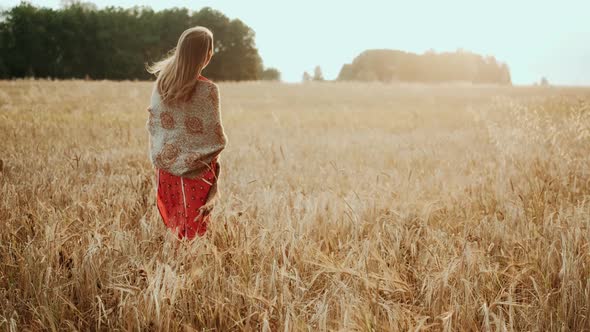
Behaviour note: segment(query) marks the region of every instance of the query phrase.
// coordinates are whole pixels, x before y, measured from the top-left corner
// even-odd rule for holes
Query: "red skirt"
[[[176,176],[161,169],[157,169],[157,205],[161,216],[166,227],[176,233],[180,239],[186,238],[191,240],[197,235],[202,236],[205,234],[209,218],[209,214],[200,215],[199,208],[205,204],[211,187],[216,181],[215,170],[216,164],[214,161],[212,167],[198,178],[193,179]]]

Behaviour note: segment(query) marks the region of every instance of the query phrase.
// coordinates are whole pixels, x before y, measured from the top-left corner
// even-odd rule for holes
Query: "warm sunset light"
[[[143,1],[0,0],[0,331],[232,331],[291,332],[328,331],[405,332],[500,331],[571,332],[590,330],[590,0],[445,0],[429,1],[269,0]]]

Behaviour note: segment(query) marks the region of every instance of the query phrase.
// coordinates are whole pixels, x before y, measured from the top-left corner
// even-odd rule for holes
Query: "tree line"
[[[161,59],[175,46],[180,35],[187,28],[199,25],[207,27],[213,32],[215,38],[214,49],[215,55],[203,74],[214,80],[280,80],[280,72],[273,68],[265,68],[255,44],[255,32],[240,19],[230,19],[222,13],[207,7],[194,12],[184,7],[155,11],[147,7],[135,7],[127,9],[116,7],[97,8],[94,4],[77,2],[58,9],[38,7],[24,3],[0,13],[0,78],[15,78],[32,77],[64,79],[69,78],[110,79],[116,80],[153,78],[145,69],[145,64]]]
[[[356,57],[351,64],[344,64],[336,80],[345,81],[375,81],[390,82],[394,81],[431,83],[457,81],[470,82],[474,83],[511,84],[511,76],[507,64],[499,62],[492,56],[485,57],[477,54],[461,50],[454,52],[435,53],[434,51],[429,51],[421,55],[397,50],[367,50]]]

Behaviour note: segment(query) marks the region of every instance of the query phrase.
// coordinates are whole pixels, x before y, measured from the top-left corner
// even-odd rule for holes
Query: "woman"
[[[149,72],[157,76],[152,93],[149,114],[148,127],[150,142],[150,160],[156,169],[157,179],[157,205],[165,225],[181,238],[193,239],[196,235],[204,236],[217,189],[219,170],[218,156],[225,147],[227,140],[222,126],[219,105],[219,91],[217,85],[203,77],[201,73],[213,57],[213,34],[205,27],[194,27],[183,32],[176,47],[167,58],[154,64],[148,68]]]

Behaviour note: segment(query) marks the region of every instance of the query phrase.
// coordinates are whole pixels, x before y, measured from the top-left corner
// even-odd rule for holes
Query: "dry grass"
[[[590,90],[443,86],[439,87],[356,84],[284,85],[267,83],[221,84],[223,116],[230,143],[222,158],[222,198],[207,236],[190,243],[176,241],[163,227],[155,206],[154,174],[147,158],[146,108],[150,91],[149,83],[17,81],[0,83],[0,260],[0,330],[240,330],[289,331],[293,330],[576,331],[590,330]]]

